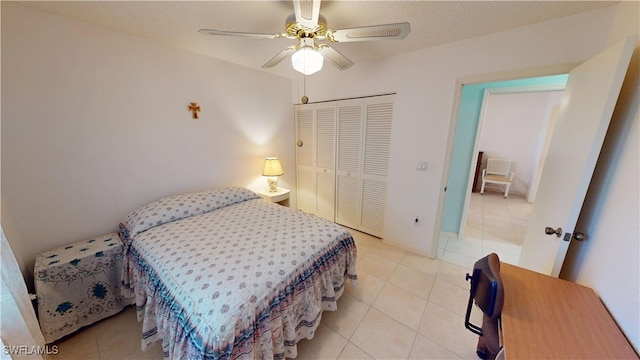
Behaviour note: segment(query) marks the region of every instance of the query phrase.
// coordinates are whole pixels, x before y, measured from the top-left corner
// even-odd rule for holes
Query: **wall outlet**
[[[416,169],[419,171],[427,171],[428,163],[427,161],[419,161],[417,164]]]

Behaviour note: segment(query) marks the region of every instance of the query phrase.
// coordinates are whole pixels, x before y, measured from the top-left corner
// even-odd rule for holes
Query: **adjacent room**
[[[468,116],[477,118],[478,127],[472,143],[465,136],[468,129],[459,127],[454,144],[455,150],[474,153],[469,171],[454,163],[450,171],[450,179],[457,179],[466,170],[471,174],[466,185],[460,182],[460,189],[452,196],[448,196],[440,241],[441,257],[451,262],[470,267],[478,258],[491,252],[499,253],[501,260],[517,265],[528,223],[534,205],[540,178],[566,82],[566,74],[548,77],[521,79],[464,86],[462,92],[463,106],[468,107],[474,106],[473,96],[482,103],[478,113],[472,112]],[[496,159],[507,164],[505,175],[509,181],[508,190],[503,182],[497,183],[487,182],[483,192],[482,182],[487,173],[489,159]],[[474,96],[479,91],[485,92],[481,98]],[[477,122],[471,121],[467,127]]]
[[[516,338],[554,336],[566,345],[550,344],[560,357],[580,357],[591,345],[636,360],[640,349],[639,125],[640,91],[639,2],[415,1],[112,1],[1,1],[1,114],[2,347],[11,358],[158,359],[162,358],[453,359],[541,356]],[[529,329],[517,319],[555,316],[535,313],[542,308],[561,313],[571,332],[597,324],[607,335],[592,338]],[[480,195],[478,189],[488,158],[510,159],[509,192],[495,187]],[[527,310],[518,294],[541,291],[530,284],[539,284],[548,297],[562,303]],[[476,331],[490,312],[493,321],[485,334],[500,332],[503,343],[495,344]],[[484,306],[482,278],[492,284],[491,311]],[[578,300],[589,317],[563,311]],[[511,235],[490,221],[499,216]],[[512,211],[500,214],[493,204]]]

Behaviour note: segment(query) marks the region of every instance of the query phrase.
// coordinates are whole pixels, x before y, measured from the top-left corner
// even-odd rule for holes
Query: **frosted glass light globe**
[[[322,68],[323,64],[323,56],[319,52],[308,46],[304,46],[294,53],[291,58],[293,67],[296,71],[300,72],[306,75],[310,75],[318,71]]]

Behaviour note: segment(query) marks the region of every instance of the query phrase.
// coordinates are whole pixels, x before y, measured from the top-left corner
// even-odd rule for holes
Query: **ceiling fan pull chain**
[[[303,97],[302,95],[301,101],[303,104],[307,104],[309,99],[308,98],[306,95],[306,74],[303,74]]]

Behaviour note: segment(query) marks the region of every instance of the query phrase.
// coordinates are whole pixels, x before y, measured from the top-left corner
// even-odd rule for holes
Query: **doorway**
[[[506,262],[517,263],[526,225],[527,217],[533,206],[530,202],[535,196],[535,186],[542,163],[553,108],[559,103],[568,75],[560,75],[498,82],[463,85],[451,163],[438,252],[438,257],[463,266],[472,266],[477,259],[489,252],[497,252]],[[479,151],[483,151],[483,165],[488,157],[511,158],[515,174],[509,196],[506,200],[500,192],[486,191],[484,195],[472,192]]]
[[[471,185],[472,191],[468,192],[458,237],[455,241],[461,238],[481,241],[481,257],[492,251],[498,253],[503,261],[517,264],[535,197],[538,174],[544,163],[544,158],[554,124],[554,115],[559,108],[563,93],[562,89],[553,86],[531,89],[527,87],[486,89],[483,101],[476,139],[477,143],[476,150],[483,153],[480,168],[484,168],[488,158],[510,159],[511,163],[510,171],[514,174],[508,198],[504,198],[502,188],[487,188],[482,196],[479,192],[481,178]]]

